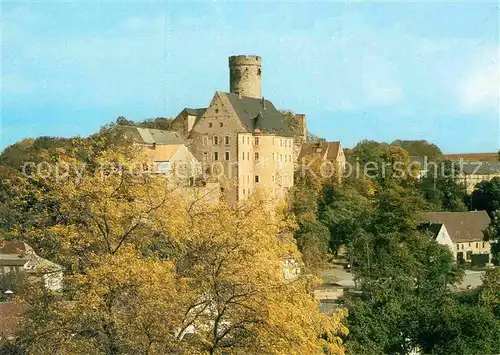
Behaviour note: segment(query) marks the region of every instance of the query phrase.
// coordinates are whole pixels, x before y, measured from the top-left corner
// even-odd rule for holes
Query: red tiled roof
[[[496,153],[460,153],[456,154],[443,154],[440,159],[447,160],[458,160],[462,159],[465,161],[497,161],[498,159],[498,154]]]
[[[330,161],[335,161],[338,155],[340,147],[340,142],[336,141],[337,142],[321,142],[307,143],[303,143],[298,158],[299,160],[307,156],[315,154],[321,154],[322,158],[326,159]]]

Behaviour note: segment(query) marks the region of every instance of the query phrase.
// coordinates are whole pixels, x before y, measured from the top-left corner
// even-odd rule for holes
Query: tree
[[[460,167],[455,163],[451,161],[442,161],[439,166],[432,167],[419,183],[419,190],[428,203],[427,209],[435,211],[450,211],[454,212],[467,210],[463,201],[466,199],[466,191],[465,187],[457,178],[460,173]]]
[[[488,181],[483,181],[477,184],[474,189],[470,197],[470,204],[472,210],[486,210],[491,216],[495,211],[500,209],[500,177],[495,177]]]
[[[484,232],[484,240],[489,241],[491,246],[492,259],[492,263],[496,265],[500,265],[500,211],[495,211],[493,214],[492,219],[489,226]]]
[[[442,154],[440,148],[436,145],[425,140],[396,140],[390,144],[402,148],[405,150],[412,156],[426,156],[428,161],[434,161],[438,159]]]
[[[36,284],[29,284],[19,298],[27,307],[23,330],[19,333],[18,346],[31,354],[60,353],[83,354],[184,353],[231,354],[256,353],[342,354],[343,346],[339,336],[348,332],[341,322],[342,311],[331,317],[320,314],[316,303],[310,294],[310,280],[304,277],[291,280],[283,278],[283,260],[288,259],[301,260],[291,235],[294,225],[280,209],[271,217],[258,196],[241,205],[231,206],[225,204],[211,205],[201,201],[188,201],[166,185],[164,179],[137,171],[140,160],[131,146],[118,146],[96,155],[94,168],[82,174],[71,173],[63,179],[37,178],[44,179],[46,197],[57,202],[55,223],[36,225],[24,231],[22,237],[44,256],[47,250],[43,248],[46,238],[56,242],[54,258],[66,268],[64,288],[61,294],[53,293]],[[74,163],[78,161],[74,155],[61,152],[57,162]]]

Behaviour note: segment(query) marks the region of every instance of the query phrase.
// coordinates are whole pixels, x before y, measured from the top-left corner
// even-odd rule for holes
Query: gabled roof
[[[171,144],[179,144],[184,143],[179,133],[175,131],[169,131],[156,129],[144,128],[132,126],[125,126],[120,125],[116,127],[119,132],[124,135],[125,138],[132,139],[135,143],[144,144],[168,145]]]
[[[290,124],[280,112],[275,107],[270,100],[247,97],[241,97],[235,94],[229,93],[219,92],[219,94],[225,96],[233,108],[242,124],[251,132],[258,132],[273,133],[282,136],[293,136],[293,131]]]
[[[486,211],[473,211],[471,212],[429,212],[421,213],[420,217],[422,222],[440,223],[444,224],[453,242],[468,242],[483,241],[483,232],[488,226],[490,222],[490,218]]]
[[[182,145],[178,144],[174,145],[167,145],[159,147],[153,150],[148,150],[147,153],[151,158],[154,161],[170,161],[172,157],[176,154]]]
[[[339,152],[340,146],[340,142],[336,141],[337,142],[325,142],[321,141],[319,142],[307,143],[303,143],[299,155],[298,159],[300,160],[307,156],[315,154],[319,154],[325,159],[332,161],[336,160]]]

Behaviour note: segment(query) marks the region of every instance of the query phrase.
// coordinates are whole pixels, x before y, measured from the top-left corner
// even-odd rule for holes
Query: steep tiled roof
[[[254,132],[259,131],[267,133],[273,133],[282,136],[293,136],[293,131],[285,118],[275,107],[270,100],[247,97],[241,97],[235,94],[219,92],[220,94],[226,96],[241,122],[249,131]]]
[[[323,142],[319,142],[309,143],[303,143],[298,158],[299,160],[307,156],[315,154],[319,154],[323,157],[330,161],[335,161],[338,155],[340,147],[340,142],[336,141],[337,142]]]
[[[141,144],[155,144],[160,145],[179,144],[183,143],[183,141],[179,133],[180,132],[162,130],[156,129],[144,128],[132,126],[117,126],[117,130],[127,138],[131,139],[135,142]]]
[[[445,226],[453,242],[462,242],[483,241],[483,232],[488,226],[490,222],[490,218],[486,211],[473,211],[471,212],[429,212],[423,213],[420,215],[422,222],[443,223]]]

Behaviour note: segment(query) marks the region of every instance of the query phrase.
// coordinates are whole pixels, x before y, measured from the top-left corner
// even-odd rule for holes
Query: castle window
[[[225,136],[224,139],[224,143],[225,145],[229,145],[230,143],[230,136]]]
[[[476,249],[479,248],[479,244],[480,243],[476,242]]]
[[[230,153],[231,152],[227,151],[225,153],[225,160],[230,160]]]
[[[247,175],[247,182],[249,185],[249,181],[250,175]]]
[[[209,153],[205,152],[203,154],[203,159],[206,161],[208,158],[208,154]]]
[[[215,110],[215,113],[219,113],[219,109],[217,107]]]
[[[283,147],[283,139],[280,139],[280,147]]]
[[[245,152],[242,152],[242,160],[245,160]]]
[[[255,161],[259,161],[260,160],[260,156],[259,152],[255,152]]]
[[[253,144],[258,145],[260,144],[260,140],[259,137],[255,137],[255,143]]]
[[[204,135],[206,136],[203,136],[202,141],[204,146],[207,146],[208,144],[208,136]]]
[[[246,143],[245,142],[245,138],[246,137],[242,136],[242,144]]]
[[[219,153],[218,152],[214,152],[214,160],[217,161],[219,160]]]
[[[280,154],[280,162],[283,162],[283,156],[284,155]]]
[[[223,127],[223,122],[220,122],[220,127]]]
[[[482,244],[482,248],[485,248],[485,242],[483,240]]]
[[[275,183],[276,181],[276,176],[274,175],[272,175],[272,182]]]
[[[250,160],[249,156],[249,152],[247,152],[247,160]]]
[[[260,181],[260,176],[259,175],[255,175],[254,179],[255,183],[259,183]]]
[[[275,153],[272,153],[272,158],[274,162],[275,159]]]
[[[251,144],[249,143],[250,139],[249,141],[249,136],[245,137],[247,138],[247,145]]]
[[[210,129],[212,127],[212,123],[210,121],[209,126]]]
[[[215,145],[219,145],[219,136],[213,136],[213,144]]]
[[[245,195],[246,190],[244,188],[243,191],[243,195]]]

